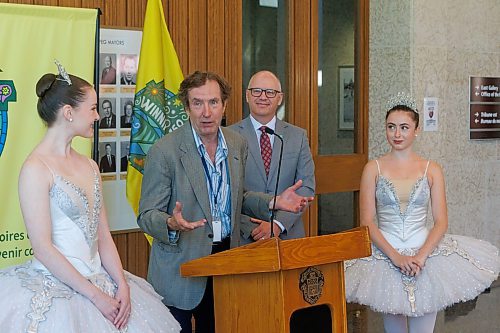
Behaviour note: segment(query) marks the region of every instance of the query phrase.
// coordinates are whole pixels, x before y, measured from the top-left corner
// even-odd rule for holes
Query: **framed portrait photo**
[[[354,92],[354,66],[339,66],[338,74],[339,80],[338,84],[339,90],[339,104],[339,130],[354,130],[354,103],[355,99]]]

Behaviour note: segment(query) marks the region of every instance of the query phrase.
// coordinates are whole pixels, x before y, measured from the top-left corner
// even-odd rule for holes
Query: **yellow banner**
[[[134,112],[131,133],[130,158],[127,179],[127,199],[137,215],[141,191],[142,175],[145,158],[150,147],[161,137],[182,125],[188,118],[180,102],[177,98],[177,93],[183,76],[176,53],[167,28],[165,21],[161,0],[148,0],[145,17],[138,72],[134,104]]]
[[[47,72],[58,73],[53,59],[59,60],[65,67],[68,72],[93,82],[97,10],[72,8],[10,4],[0,3],[0,31],[2,31],[2,49],[0,55],[0,117],[1,121],[0,144],[0,177],[1,181],[0,202],[0,268],[23,262],[33,255],[24,225],[19,205],[17,185],[20,168],[25,159],[45,133],[45,128],[37,113],[35,87],[39,78]],[[73,146],[82,153],[90,156],[91,144],[86,138],[73,141]]]

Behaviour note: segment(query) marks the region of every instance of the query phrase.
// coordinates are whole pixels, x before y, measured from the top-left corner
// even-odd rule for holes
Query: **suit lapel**
[[[260,144],[257,137],[252,123],[250,117],[248,117],[243,121],[242,126],[244,132],[244,136],[248,138],[247,143],[248,141],[249,154],[254,161],[257,166],[258,173],[265,183],[267,179],[265,172],[264,165],[261,154],[260,148]]]
[[[198,150],[195,144],[190,124],[186,124],[183,131],[182,140],[179,145],[179,149],[183,153],[180,158],[185,172],[190,183],[197,200],[199,203],[208,221],[212,219],[207,187],[205,173]]]

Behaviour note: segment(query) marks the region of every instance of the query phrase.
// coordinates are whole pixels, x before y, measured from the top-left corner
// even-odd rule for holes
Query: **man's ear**
[[[249,103],[249,94],[248,96],[249,92],[250,91],[246,90],[245,97],[247,103]]]
[[[282,102],[283,102],[284,94],[285,93],[279,93],[278,96],[279,94],[278,106],[281,106]]]

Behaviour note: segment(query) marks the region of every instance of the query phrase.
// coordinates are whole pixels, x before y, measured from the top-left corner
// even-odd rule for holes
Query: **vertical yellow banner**
[[[141,191],[142,177],[145,158],[151,146],[160,138],[179,127],[189,119],[181,103],[176,96],[183,77],[175,49],[166,25],[161,0],[148,0],[145,17],[135,96],[133,121],[131,131],[130,158],[127,179],[127,198],[135,213],[137,214]]]
[[[20,212],[17,188],[17,183],[20,169],[24,160],[45,133],[45,128],[37,113],[35,87],[36,83],[41,76],[47,72],[58,73],[53,59],[58,59],[70,73],[79,76],[93,83],[97,10],[72,8],[9,4],[0,3],[0,31],[2,31],[2,47],[0,55],[0,175],[1,182],[0,201],[0,268],[23,262],[32,255],[31,248]],[[84,139],[74,142],[73,146],[82,153],[90,155],[91,143]]]

